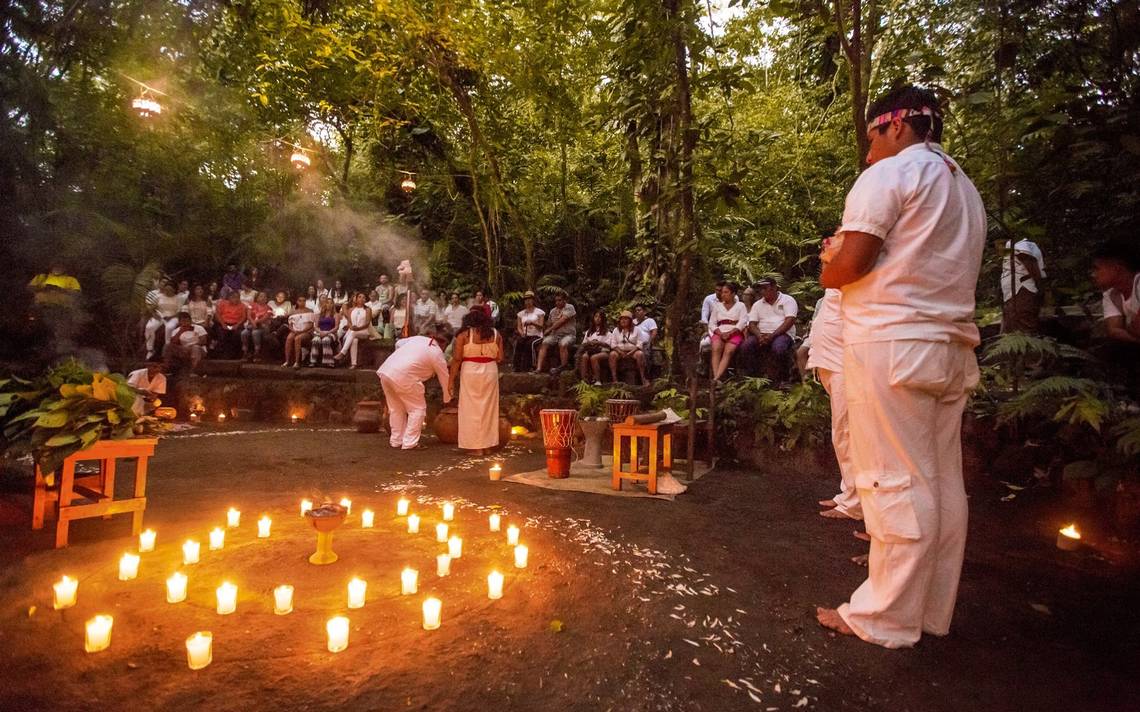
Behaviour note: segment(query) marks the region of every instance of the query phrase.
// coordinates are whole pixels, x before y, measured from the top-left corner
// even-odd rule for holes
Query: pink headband
[[[930,116],[936,118],[940,118],[940,113],[929,107],[923,107],[919,109],[899,109],[879,115],[869,122],[867,128],[869,130],[891,122],[897,118],[904,119],[916,116]]]

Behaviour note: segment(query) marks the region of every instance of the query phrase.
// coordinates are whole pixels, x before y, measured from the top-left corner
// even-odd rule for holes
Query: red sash
[[[491,357],[479,356],[473,357],[463,357],[462,362],[489,363],[495,362],[497,360]]]
[[[736,324],[738,321],[731,319],[724,319],[717,322],[717,326],[720,326],[728,324]]]

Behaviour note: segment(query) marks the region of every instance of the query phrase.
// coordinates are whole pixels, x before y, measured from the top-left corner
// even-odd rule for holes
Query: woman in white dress
[[[738,301],[736,297],[737,287],[736,283],[728,283],[720,290],[719,299],[710,310],[709,331],[711,342],[711,369],[714,381],[719,381],[729,366],[736,348],[742,343],[749,319],[748,312],[743,303]]]
[[[359,341],[371,338],[372,328],[372,312],[365,304],[365,295],[361,292],[357,292],[353,298],[353,306],[347,312],[347,318],[348,322],[342,347],[335,359],[339,361],[343,360],[347,354],[350,358],[350,368],[355,369],[358,365],[358,355]]]
[[[456,392],[456,383],[458,380],[458,445],[461,449],[474,451],[480,455],[499,445],[499,364],[504,358],[502,338],[483,309],[470,310],[463,320],[463,330],[457,335],[450,367],[452,393]]]

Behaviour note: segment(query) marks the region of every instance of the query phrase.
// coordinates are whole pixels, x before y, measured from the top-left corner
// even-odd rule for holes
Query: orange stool
[[[613,465],[612,486],[614,490],[621,490],[623,480],[646,481],[649,494],[657,494],[657,480],[659,473],[667,474],[671,472],[672,464],[672,432],[673,424],[660,422],[642,424],[634,422],[633,417],[629,417],[622,423],[614,423],[613,428]],[[647,440],[647,472],[642,473],[638,460],[639,441],[643,439]],[[629,470],[625,469],[625,463],[622,457],[625,442],[629,445]]]

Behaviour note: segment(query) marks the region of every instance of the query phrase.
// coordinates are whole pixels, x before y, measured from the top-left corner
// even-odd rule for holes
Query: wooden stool
[[[67,546],[70,520],[102,516],[108,520],[113,514],[133,512],[132,535],[141,533],[143,514],[146,504],[145,489],[149,457],[154,453],[157,439],[130,439],[125,440],[103,440],[65,459],[58,491],[48,489],[44,475],[39,466],[35,468],[35,489],[33,507],[33,529],[42,529],[46,514],[56,513],[58,519],[55,548]],[[114,500],[116,459],[138,458],[133,498]],[[101,469],[98,474],[76,476],[76,464],[81,461],[99,460]],[[49,504],[58,502],[57,512],[49,512]],[[87,499],[89,503],[71,504],[75,499]]]
[[[622,423],[614,423],[613,428],[613,467],[612,486],[614,490],[621,490],[623,479],[641,481],[646,481],[649,494],[657,494],[657,480],[660,468],[661,473],[667,474],[671,472],[672,462],[672,430],[673,424],[661,422],[642,424],[634,422],[634,417],[629,417]],[[638,462],[638,444],[641,439],[648,440],[648,472],[642,473]],[[629,470],[625,470],[622,458],[623,444],[629,442]]]

